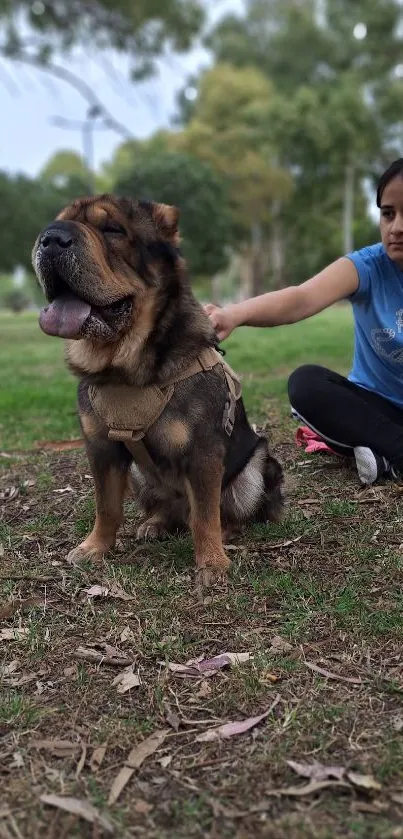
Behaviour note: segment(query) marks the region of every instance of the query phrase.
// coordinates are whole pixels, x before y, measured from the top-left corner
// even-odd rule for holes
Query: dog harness
[[[108,427],[108,439],[123,442],[132,454],[136,463],[141,466],[156,471],[156,467],[144,442],[145,435],[162,414],[174,394],[175,388],[179,382],[220,366],[224,375],[228,391],[228,398],[223,410],[222,427],[227,435],[231,436],[235,421],[236,402],[241,397],[241,385],[239,379],[214,348],[210,347],[203,350],[189,366],[161,385],[153,385],[144,387],[116,384],[89,387],[88,394],[93,409]]]

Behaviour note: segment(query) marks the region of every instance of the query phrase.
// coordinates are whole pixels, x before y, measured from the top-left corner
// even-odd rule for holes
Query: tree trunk
[[[243,252],[240,257],[240,281],[239,298],[241,301],[247,299],[252,295],[253,291],[252,263],[249,247],[247,252]]]
[[[262,248],[263,242],[262,228],[260,222],[253,222],[251,228],[251,242],[252,246],[251,250],[252,292],[253,296],[257,296],[265,291],[265,285],[264,281],[265,277],[265,272],[263,262]]]
[[[285,250],[282,220],[280,215],[281,211],[281,203],[278,201],[273,203],[272,214],[273,218],[272,225],[271,248],[272,285],[275,290],[283,287],[284,283]]]
[[[211,303],[215,305],[220,305],[221,297],[222,273],[217,273],[212,276],[211,283]]]
[[[354,247],[353,231],[354,211],[354,192],[355,170],[354,164],[350,161],[345,165],[344,182],[343,215],[343,251],[345,254],[351,252]]]

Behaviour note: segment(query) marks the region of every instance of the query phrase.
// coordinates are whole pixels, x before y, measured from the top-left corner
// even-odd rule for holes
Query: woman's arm
[[[237,327],[242,325],[266,327],[294,323],[312,316],[338,301],[348,297],[357,290],[359,281],[357,271],[353,263],[347,257],[342,257],[302,284],[271,292],[222,308],[208,304],[205,308],[216,330],[219,341],[223,340]]]

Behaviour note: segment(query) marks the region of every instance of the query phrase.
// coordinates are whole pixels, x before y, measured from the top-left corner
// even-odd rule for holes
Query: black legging
[[[289,399],[292,407],[301,419],[338,452],[347,455],[353,454],[352,449],[357,446],[367,446],[376,453],[383,456],[399,471],[403,471],[403,411],[384,398],[353,383],[337,373],[317,365],[305,365],[300,367],[291,374],[288,385]]]

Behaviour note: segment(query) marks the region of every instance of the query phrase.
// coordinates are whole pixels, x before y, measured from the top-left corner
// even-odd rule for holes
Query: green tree
[[[114,186],[115,193],[145,200],[152,200],[177,206],[180,211],[180,229],[183,236],[183,251],[193,276],[208,277],[224,268],[228,260],[228,248],[232,239],[232,233],[226,193],[223,183],[212,170],[210,166],[189,154],[169,152],[149,155],[138,163],[131,172],[124,175]]]
[[[401,61],[403,38],[401,23],[403,7],[397,0],[324,0],[320,5],[312,0],[245,0],[245,16],[228,15],[210,34],[208,44],[218,65],[224,61],[242,70],[256,67],[273,86],[274,92],[269,108],[255,114],[256,122],[278,152],[277,164],[293,174],[294,191],[290,200],[283,200],[278,208],[277,223],[285,255],[285,280],[302,279],[359,242],[362,231],[369,230],[374,236],[374,227],[368,218],[363,182],[374,177],[398,152],[396,139],[402,135],[401,99],[403,85],[395,73],[396,64]],[[184,107],[181,113],[190,126],[197,110],[197,99],[188,113]]]
[[[133,73],[141,75],[153,69],[153,60],[168,46],[177,51],[183,51],[188,49],[194,36],[198,33],[204,18],[203,5],[199,0],[121,0],[92,0],[86,4],[81,0],[41,0],[37,3],[30,0],[0,0],[0,19],[2,23],[3,39],[1,48],[4,53],[18,59],[27,47],[26,26],[21,26],[21,21],[28,25],[35,37],[28,37],[31,54],[40,62],[49,62],[54,51],[69,53],[75,45],[90,42],[100,50],[108,48],[127,53],[131,57]]]
[[[231,207],[244,259],[243,285],[256,294],[265,289],[265,278],[270,264],[273,272],[274,238],[268,246],[268,239],[274,231],[278,204],[287,199],[292,192],[293,180],[289,172],[279,162],[279,154],[275,139],[266,129],[272,104],[275,100],[275,91],[269,80],[253,67],[239,69],[227,64],[218,64],[203,74],[199,82],[199,92],[191,120],[176,138],[177,147],[187,150],[210,163],[228,182]]]
[[[389,72],[402,58],[403,34],[399,25],[402,18],[402,6],[398,0],[322,0],[323,15],[319,15],[319,3],[315,0],[244,0],[245,16],[226,15],[208,36],[207,41],[217,62],[230,62],[236,66],[256,66],[275,83],[277,89],[289,95],[300,85],[316,86],[336,79],[337,74],[355,71],[363,85],[371,84],[375,91],[387,85]],[[365,25],[365,34],[356,30],[357,23]]]
[[[82,183],[81,191],[86,191],[91,183],[91,174],[82,157],[77,152],[67,149],[62,149],[53,154],[41,170],[39,177],[45,183],[58,187],[65,187],[73,181]]]
[[[88,42],[100,52],[111,49],[127,55],[130,62],[130,79],[136,80],[145,78],[156,70],[156,59],[166,51],[184,52],[190,47],[195,36],[200,32],[204,19],[204,0],[105,0],[25,0],[0,0],[0,54],[9,59],[27,64],[47,73],[74,88],[109,129],[126,138],[133,136],[129,128],[114,117],[92,85],[70,67],[57,62],[57,57],[70,55],[76,47],[86,48]]]
[[[121,180],[136,167],[143,164],[151,156],[163,154],[172,150],[171,136],[169,132],[162,130],[156,132],[147,139],[130,139],[118,145],[113,154],[111,159],[103,164],[99,179],[103,186],[104,191],[112,190],[115,183]]]
[[[77,196],[77,182],[72,178],[64,189],[47,183],[41,178],[35,179],[19,174],[12,176],[4,172],[0,172],[0,272],[11,272],[18,264],[28,270],[32,270],[31,259],[31,253],[33,245],[40,230],[53,219],[67,203]]]

